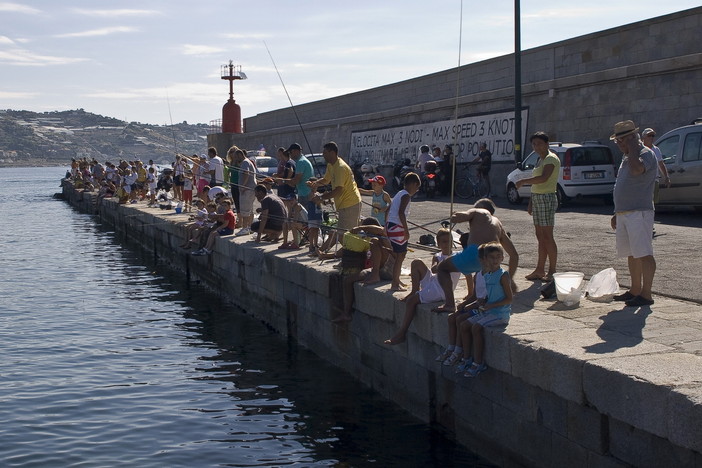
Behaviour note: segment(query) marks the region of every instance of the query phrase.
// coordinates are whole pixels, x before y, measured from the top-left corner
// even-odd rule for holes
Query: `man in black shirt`
[[[478,176],[483,179],[487,190],[486,194],[480,194],[490,199],[491,187],[489,175],[491,167],[492,153],[487,149],[487,145],[484,142],[480,144],[479,149],[480,150],[479,155],[471,162],[479,163],[477,170]]]

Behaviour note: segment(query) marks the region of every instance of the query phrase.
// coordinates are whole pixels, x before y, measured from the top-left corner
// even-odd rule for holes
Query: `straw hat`
[[[613,140],[638,132],[639,128],[635,126],[634,122],[630,120],[619,122],[614,125],[614,134],[610,136],[610,140]]]

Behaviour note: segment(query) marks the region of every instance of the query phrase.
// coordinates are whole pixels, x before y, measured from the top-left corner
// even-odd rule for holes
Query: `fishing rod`
[[[407,220],[408,224],[413,226],[411,230],[415,228],[419,228],[424,230],[432,234],[436,235],[438,233],[425,227],[427,226],[442,221],[440,220],[439,220],[428,222],[424,224],[420,225]],[[372,207],[373,205],[370,203],[366,201],[362,200],[362,204],[363,203]],[[452,226],[451,231],[454,225],[455,227],[455,222]]]
[[[169,96],[168,90],[166,87],[166,93],[169,115],[174,143],[174,151],[177,155],[178,154],[176,137],[175,130],[173,125],[173,121],[171,111]]]
[[[462,48],[463,11],[463,0],[460,1],[459,31],[458,58],[455,100],[454,115],[454,128],[456,127],[458,118],[459,99],[460,89],[461,54]],[[456,154],[453,154],[452,163],[451,185],[450,208],[449,216],[453,215],[453,209],[455,192],[456,172]],[[454,132],[452,147],[456,145],[458,133]],[[450,227],[452,231],[455,224]]]
[[[198,162],[193,158],[183,154],[176,154],[188,160],[195,166],[202,168],[206,167]],[[259,171],[244,171],[255,176],[258,176],[265,179],[265,178],[270,177],[269,175]],[[232,169],[236,170],[240,170],[239,166],[224,164],[224,167],[228,168],[231,172]],[[240,185],[229,182],[230,185],[236,185],[240,186]]]
[[[294,114],[295,117],[300,128],[310,154],[312,154],[312,148],[309,142],[305,131],[300,120],[295,107],[292,101],[275,62],[269,49],[266,42],[263,41],[265,47],[267,51],[276,72],[282,85]],[[317,167],[313,165],[314,170],[318,171],[317,175],[321,176]]]

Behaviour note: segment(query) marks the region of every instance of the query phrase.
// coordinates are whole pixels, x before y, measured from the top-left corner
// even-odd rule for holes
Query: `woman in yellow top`
[[[539,155],[539,159],[532,173],[532,177],[517,181],[516,185],[518,189],[523,185],[531,184],[531,195],[528,207],[528,212],[533,218],[538,245],[538,256],[536,269],[525,277],[529,280],[552,280],[552,274],[556,272],[557,254],[557,245],[554,238],[553,231],[555,223],[555,213],[558,207],[557,190],[557,185],[560,169],[560,161],[557,155],[549,150],[549,140],[547,134],[543,132],[535,132],[530,139],[533,150]],[[544,272],[547,259],[549,264],[548,273]]]

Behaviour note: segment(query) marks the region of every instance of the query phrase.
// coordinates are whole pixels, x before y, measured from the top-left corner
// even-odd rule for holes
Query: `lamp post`
[[[522,127],[521,110],[522,104],[521,81],[521,51],[520,36],[521,32],[520,21],[520,0],[515,0],[515,51],[514,55],[515,61],[515,88],[514,92],[515,96],[515,115],[514,120],[515,124],[514,135],[514,152],[515,162],[521,162],[522,158]]]

